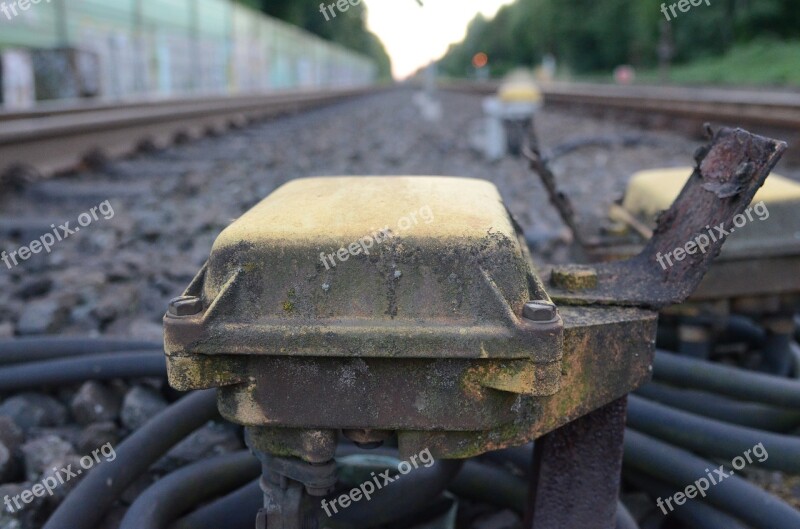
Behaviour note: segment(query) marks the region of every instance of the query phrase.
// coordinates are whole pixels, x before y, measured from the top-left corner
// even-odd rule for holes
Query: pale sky
[[[368,10],[368,25],[370,30],[380,38],[392,60],[395,78],[404,78],[431,61],[439,58],[444,54],[451,43],[459,42],[465,35],[468,24],[479,12],[489,17],[493,16],[502,5],[509,4],[514,0],[422,0],[423,7],[415,0],[364,0]]]

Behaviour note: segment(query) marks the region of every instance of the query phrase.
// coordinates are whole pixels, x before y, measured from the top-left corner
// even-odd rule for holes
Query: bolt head
[[[523,317],[528,320],[538,323],[545,323],[554,321],[557,318],[558,314],[556,306],[550,302],[537,300],[538,301],[531,301],[525,304],[523,310]]]
[[[168,314],[172,316],[181,317],[199,314],[203,308],[201,299],[194,296],[181,296],[171,300],[169,304]]]

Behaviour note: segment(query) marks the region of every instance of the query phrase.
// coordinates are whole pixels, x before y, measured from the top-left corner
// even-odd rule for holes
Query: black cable
[[[365,529],[389,523],[402,518],[426,506],[436,499],[451,483],[463,465],[463,460],[438,460],[431,466],[417,468],[410,474],[377,490],[370,500],[353,503],[347,508],[332,515],[335,521],[350,525],[354,529]],[[327,500],[333,500],[338,495],[330,495]]]
[[[66,384],[79,383],[89,380],[105,380],[117,378],[166,377],[166,360],[163,352],[146,351],[137,352],[107,353],[21,364],[0,368],[0,392],[8,392],[46,386],[57,386]]]
[[[757,373],[741,369],[713,364],[705,361],[688,358],[662,351],[656,351],[654,365],[654,378],[677,386],[697,388],[707,391],[712,391],[738,399],[764,403],[791,409],[800,409],[800,381]]]
[[[259,483],[261,479],[257,479],[237,490],[200,508],[192,513],[182,518],[172,525],[169,529],[219,529],[223,527],[227,529],[253,529],[256,514],[263,505],[264,501],[264,495]]]
[[[736,476],[729,476],[715,485],[711,485],[705,493],[707,502],[715,506],[724,512],[742,520],[753,529],[762,529],[795,528],[800,527],[800,513],[785,502],[743,479]],[[719,466],[700,458],[688,452],[628,428],[625,435],[625,446],[624,465],[652,476],[657,476],[664,481],[677,487],[676,492],[682,491],[688,486],[703,478],[708,481],[708,474]]]
[[[148,468],[173,446],[209,421],[218,418],[216,390],[204,390],[189,394],[154,417],[120,444],[115,451],[117,456],[115,460],[98,466],[89,472],[56,510],[42,529],[95,529],[110,507],[133,482],[146,472]]]
[[[370,500],[350,504],[347,508],[336,513],[330,508],[334,521],[346,523],[354,529],[365,529],[399,520],[424,508],[438,497],[453,480],[453,476],[461,469],[462,461],[442,460],[429,467],[421,467],[399,480],[388,484],[373,494]],[[253,482],[233,493],[179,520],[171,529],[217,529],[220,525],[214,525],[215,521],[221,519],[225,520],[223,526],[229,529],[252,527],[253,517],[243,525],[228,523],[225,513],[245,511],[254,516],[263,502],[263,494],[257,482]],[[363,451],[350,446],[340,446],[336,457],[364,453]],[[369,454],[384,455],[396,458],[397,452],[389,449],[369,450]],[[330,501],[351,489],[357,487],[350,487],[329,496],[326,501]],[[378,463],[376,467],[376,473],[386,467]],[[319,497],[320,505],[323,499]]]
[[[375,493],[369,503],[376,500],[380,493],[383,497],[380,501],[383,505],[366,510],[357,503],[353,503],[346,509],[334,515],[334,519],[341,521],[346,518],[357,527],[366,528],[400,519],[419,510],[435,499],[447,485],[446,474],[453,471],[443,468],[435,473],[427,472],[427,476],[420,471],[431,470],[422,467],[405,477],[406,483],[405,488],[400,482],[388,484],[386,489]],[[248,529],[252,527],[255,514],[263,503],[263,493],[257,480],[179,520],[169,529],[217,529],[222,526],[231,529]],[[363,450],[343,445],[337,452],[337,457],[356,454],[364,454]],[[397,459],[397,451],[389,449],[369,450],[369,455],[385,455]],[[405,492],[423,486],[431,492],[430,496],[423,495],[421,490],[413,497],[408,497]],[[374,466],[376,474],[387,467],[378,463]],[[328,500],[347,492],[348,488],[330,496]],[[375,514],[374,511],[387,509],[391,512]],[[439,466],[441,462],[437,462],[432,468]],[[242,512],[249,513],[245,517]]]
[[[29,362],[47,360],[64,357],[127,351],[163,351],[163,343],[121,339],[69,337],[38,337],[36,338],[26,338],[4,339],[0,340],[0,366]]]
[[[793,359],[793,379],[800,379],[800,345],[794,340],[790,345],[790,351],[792,355]]]
[[[634,395],[629,395],[627,420],[629,426],[641,432],[649,434],[662,440],[694,451],[710,457],[724,457],[732,459],[740,456],[746,459],[746,465],[754,465],[770,469],[800,474],[800,438],[730,424],[665,406]],[[763,461],[754,454],[745,455],[745,451],[761,444],[767,455],[762,457]]]
[[[674,387],[655,382],[651,382],[636,390],[635,394],[650,400],[675,408],[729,423],[752,428],[785,433],[793,430],[800,425],[800,411],[777,408],[761,404],[736,401],[719,395],[698,390],[684,389]]]
[[[760,349],[763,345],[766,339],[766,331],[749,317],[736,314],[732,314],[727,317],[725,324],[726,326],[723,334],[722,341],[746,342],[752,349]]]
[[[616,529],[639,529],[639,526],[625,505],[619,500],[617,504],[616,521]]]
[[[232,453],[201,461],[182,468],[157,481],[140,495],[127,511],[118,529],[163,529],[193,507],[236,488],[261,474],[261,465],[259,460],[248,451]],[[250,512],[251,524],[255,523],[256,510]]]
[[[448,490],[459,496],[490,504],[522,513],[526,509],[528,485],[526,481],[510,474],[499,468],[473,460],[466,460],[461,470],[448,486]],[[254,515],[263,503],[263,495],[257,479],[232,493],[201,508],[172,525],[169,529],[217,529],[222,526],[231,529],[251,529]],[[638,529],[637,524],[629,525],[633,518],[626,517],[627,509],[620,503],[618,509],[618,517],[622,518],[618,523],[619,529]],[[368,453],[388,456],[397,459],[398,455],[396,450],[379,449]],[[362,453],[352,447],[339,450],[338,456]],[[388,468],[384,465],[375,464],[375,472]]]
[[[762,351],[762,367],[765,372],[782,377],[790,376],[792,374],[794,365],[794,358],[792,350],[793,332],[768,332]]]
[[[668,514],[688,525],[692,529],[747,529],[738,520],[696,499],[686,500],[683,505],[678,506],[672,511],[664,507]],[[644,473],[627,468],[623,470],[624,479],[647,493],[655,500],[659,498],[668,498],[678,492],[674,487]]]
[[[458,496],[494,505],[501,508],[513,510],[520,514],[524,514],[528,503],[528,482],[521,478],[514,476],[498,467],[473,460],[467,460],[461,470],[448,486],[449,490]]]
[[[527,503],[527,481],[515,476],[498,466],[484,463],[473,458],[462,461],[464,465],[446,488],[456,495],[524,513]],[[383,447],[366,451],[353,445],[340,445],[337,449],[336,458],[355,455],[390,457],[400,462],[399,451],[395,448]],[[532,445],[528,444],[518,449],[505,449],[491,453],[500,461],[511,461],[527,468],[531,468],[532,454]],[[370,466],[376,472],[394,467],[382,465],[378,459]]]

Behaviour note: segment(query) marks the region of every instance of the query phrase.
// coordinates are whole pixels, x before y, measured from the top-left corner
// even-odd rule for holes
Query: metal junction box
[[[180,390],[219,387],[219,409],[228,420],[248,426],[252,443],[266,453],[323,461],[329,459],[339,431],[366,444],[396,433],[403,452],[429,447],[438,457],[468,457],[495,448],[528,441],[622,396],[649,377],[656,314],[641,309],[569,307],[559,313],[536,274],[523,238],[492,183],[480,180],[439,177],[342,177],[301,179],[287,183],[227,228],[217,239],[208,262],[181,298],[173,301],[164,320],[170,385]]]

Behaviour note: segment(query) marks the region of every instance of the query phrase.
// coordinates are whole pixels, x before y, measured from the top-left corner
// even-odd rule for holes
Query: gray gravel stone
[[[0,406],[0,415],[9,416],[24,432],[34,427],[42,427],[61,426],[67,423],[68,415],[66,407],[55,399],[46,395],[35,393],[24,393],[12,397],[4,401]]]
[[[123,284],[121,285],[111,285],[101,296],[95,303],[91,313],[102,325],[107,325],[119,317],[133,313],[138,305],[138,300],[139,296],[137,288],[133,285],[129,284]]]
[[[22,522],[11,514],[6,514],[5,511],[0,511],[0,529],[23,529]]]
[[[0,415],[0,442],[13,451],[16,451],[20,447],[24,440],[23,430],[17,425],[11,417],[3,415]]]
[[[121,419],[124,426],[131,430],[136,430],[154,416],[167,407],[167,403],[163,396],[154,389],[142,386],[134,386],[126,395],[124,399],[121,414]]]
[[[30,491],[34,483],[20,483],[18,484],[8,484],[0,485],[0,501],[4,502],[0,506],[0,529],[38,529],[41,525],[41,521],[43,517],[44,498],[33,496],[27,504],[23,502],[21,496],[24,491]],[[9,496],[10,507],[4,503],[5,496]]]
[[[52,278],[45,276],[40,276],[36,277],[30,277],[25,279],[16,290],[15,295],[21,299],[25,300],[46,295],[51,291],[53,284]]]
[[[160,460],[154,465],[154,469],[160,472],[169,472],[188,464],[196,462],[214,456],[243,450],[245,447],[238,434],[236,428],[229,424],[211,422],[193,433],[174,447]]]
[[[78,440],[78,449],[80,454],[88,454],[100,447],[108,443],[112,446],[116,446],[121,438],[121,433],[119,428],[114,422],[99,422],[87,426],[82,432]]]
[[[54,299],[46,299],[29,302],[31,303],[26,304],[17,324],[17,333],[21,335],[29,335],[50,334],[58,332],[67,323],[69,315],[69,308],[58,300]]]
[[[121,404],[119,396],[105,385],[95,381],[89,381],[83,384],[70,403],[70,410],[78,423],[85,426],[91,423],[113,421],[117,420],[120,414]]]
[[[61,461],[74,454],[74,449],[72,445],[66,441],[54,435],[48,435],[29,441],[22,445],[21,449],[23,454],[26,478],[31,481],[38,481],[42,475],[52,470],[54,466]]]
[[[73,446],[77,446],[77,442],[82,432],[81,426],[74,424],[69,424],[61,427],[35,427],[30,429],[26,434],[27,439],[30,440],[48,436],[55,436],[65,441]]]
[[[8,482],[14,479],[16,472],[16,461],[14,456],[14,452],[0,440],[0,483]]]
[[[47,496],[46,500],[48,505],[52,508],[57,507],[78,484],[87,471],[83,469],[80,464],[80,457],[73,454],[68,454],[52,458],[50,467],[43,473],[39,479],[40,482],[51,477],[59,481],[58,486],[53,489],[53,494]]]
[[[24,440],[23,433],[21,429],[8,417],[4,416],[0,416],[0,483],[15,481],[21,474],[20,448]]]

